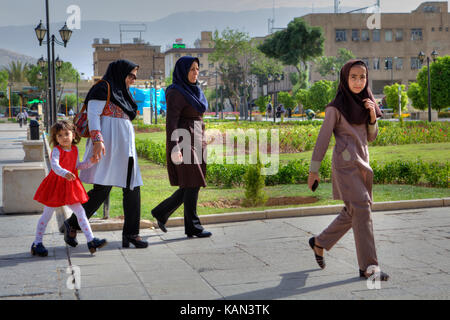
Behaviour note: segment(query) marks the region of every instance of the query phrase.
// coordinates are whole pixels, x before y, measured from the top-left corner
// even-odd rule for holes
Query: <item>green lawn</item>
[[[172,194],[178,188],[170,186],[166,168],[155,164],[145,159],[138,159],[145,186],[141,187],[142,207],[142,219],[152,219],[150,212],[157,204]],[[370,147],[371,159],[380,162],[399,159],[415,159],[419,157],[425,161],[435,161],[444,162],[449,160],[450,143],[437,143],[435,144],[424,144],[378,147]],[[421,187],[405,185],[374,185],[374,201],[385,201],[450,197],[450,189]],[[294,196],[315,196],[319,198],[318,202],[304,206],[339,204],[343,202],[332,200],[331,183],[321,183],[316,192],[312,193],[305,184],[291,185],[281,185],[266,187],[265,191],[269,197]],[[244,195],[244,188],[223,189],[212,186],[202,187],[199,197],[199,204],[220,199],[242,199]],[[111,217],[123,215],[122,206],[122,189],[113,187],[111,194]],[[209,208],[199,205],[198,210],[199,215],[229,212],[249,211],[249,208]],[[312,151],[296,154],[283,154],[279,156],[282,162],[295,159],[304,159],[309,161]],[[138,139],[148,138],[158,142],[165,142],[165,132],[148,133],[136,134]],[[78,146],[80,151],[80,159],[84,152],[85,138]],[[183,216],[183,206],[175,212],[174,216]],[[250,210],[264,210],[268,207],[257,207]],[[270,208],[278,208],[293,207],[291,206],[279,206]],[[92,185],[85,185],[86,190],[90,190]],[[102,216],[102,209],[100,208],[97,215]]]
[[[390,146],[370,146],[369,148],[370,160],[376,160],[379,164],[387,161],[404,160],[413,160],[420,159],[426,162],[435,161],[445,163],[450,159],[450,142],[444,143],[420,144],[414,144]],[[298,160],[303,159],[309,161],[311,161],[312,151],[305,151],[307,152],[288,154],[280,154],[280,162],[287,162],[291,160]],[[327,152],[331,159],[332,149],[331,148]]]

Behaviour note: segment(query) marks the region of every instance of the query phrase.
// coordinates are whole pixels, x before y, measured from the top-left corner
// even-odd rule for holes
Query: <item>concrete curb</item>
[[[202,225],[248,221],[253,220],[258,220],[297,217],[323,215],[338,214],[344,205],[331,205],[329,206],[305,207],[278,209],[272,209],[261,211],[255,211],[215,214],[200,216]],[[441,207],[450,206],[450,198],[440,198],[436,199],[404,200],[400,201],[382,202],[374,203],[373,207],[373,211],[403,210],[420,208]],[[91,227],[93,231],[107,231],[122,230],[123,226],[123,220],[119,219],[110,219],[106,220],[100,219],[91,219]],[[181,216],[174,218],[170,218],[166,224],[167,227],[179,227],[184,225],[184,220]],[[158,228],[155,222],[147,220],[141,220],[141,228]]]

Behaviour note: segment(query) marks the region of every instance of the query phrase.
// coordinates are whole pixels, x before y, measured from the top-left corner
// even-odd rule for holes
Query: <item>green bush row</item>
[[[138,156],[143,157],[157,164],[161,165],[166,166],[166,150],[165,143],[156,143],[149,139],[136,139],[136,149]]]
[[[435,187],[449,188],[449,179],[450,165],[448,162],[445,164],[435,162],[429,163],[421,161],[403,161],[400,160],[379,164],[375,161],[370,163],[374,173],[374,183],[379,184],[404,184],[415,185],[422,183]],[[250,165],[224,164],[209,164],[207,171],[207,182],[221,187],[228,188],[235,186],[242,186],[244,182],[244,177]],[[281,166],[276,174],[265,176],[265,185],[296,184],[307,183],[309,171],[309,162],[304,160],[289,161],[286,165]],[[331,177],[331,160],[327,157],[322,161],[319,173],[321,181],[330,181]]]
[[[448,162],[444,164],[436,162],[427,163],[420,160],[414,161],[408,161],[398,160],[380,164],[374,161],[370,163],[374,173],[374,183],[379,184],[389,184],[394,183],[415,185],[421,183],[429,184],[434,187],[439,187],[448,188],[449,184],[449,177],[450,165]],[[207,182],[211,184],[226,188],[230,188],[234,186],[242,186],[244,182],[244,177],[248,169],[248,165],[234,164],[208,164],[207,171]],[[294,160],[280,166],[276,174],[265,176],[265,185],[291,184],[306,183],[309,171],[309,161],[303,160]],[[138,155],[160,165],[166,166],[166,151],[165,144],[161,143],[156,143],[148,139],[144,140],[136,139],[136,147]],[[329,157],[325,157],[321,164],[320,171],[320,177],[323,182],[331,179],[331,161]],[[269,167],[270,163],[265,166]]]

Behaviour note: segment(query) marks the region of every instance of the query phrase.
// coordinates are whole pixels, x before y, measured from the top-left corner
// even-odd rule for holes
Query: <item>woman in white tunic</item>
[[[112,186],[121,187],[123,191],[123,197],[124,223],[122,237],[122,247],[129,247],[130,242],[137,248],[146,248],[149,244],[139,236],[140,212],[140,188],[143,184],[138,164],[135,146],[135,133],[131,122],[137,115],[137,106],[129,91],[129,86],[134,83],[139,66],[127,60],[117,60],[110,64],[102,80],[92,87],[86,98],[90,138],[87,142],[84,159],[94,156],[101,161],[79,175],[82,182],[93,184],[93,189],[88,192],[89,200],[83,206],[89,219],[105,200],[108,196]],[[76,217],[73,215],[64,222],[64,239],[70,246],[76,246],[76,231],[79,227]]]

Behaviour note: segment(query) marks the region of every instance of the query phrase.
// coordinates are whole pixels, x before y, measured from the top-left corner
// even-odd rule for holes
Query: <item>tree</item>
[[[337,75],[348,60],[356,58],[351,51],[344,48],[339,48],[337,56],[332,56],[328,57],[326,56],[320,57],[315,60],[316,66],[316,70],[320,75],[324,77],[328,75]]]
[[[333,81],[321,80],[314,83],[308,91],[308,102],[310,106],[313,110],[318,111],[316,110],[324,111],[327,104],[333,99],[335,94],[334,89]]]
[[[34,65],[30,65],[26,73],[26,78],[31,86],[37,86],[41,90],[45,90],[48,80],[47,81],[48,71],[48,65],[42,69],[38,66]],[[66,82],[72,83],[76,82],[78,73],[73,67],[70,62],[63,62],[61,68],[57,68],[55,71],[56,78],[58,82],[62,79],[61,84],[63,87]],[[41,73],[43,79],[39,79],[38,74]]]
[[[286,109],[291,110],[297,105],[297,103],[295,99],[290,93],[286,92],[279,92],[278,95],[278,101],[283,104],[283,105]]]
[[[264,112],[266,111],[266,108],[271,99],[269,95],[265,96],[262,95],[255,100],[255,104],[258,108],[259,112],[263,113]]]
[[[294,18],[288,25],[286,29],[276,32],[267,38],[258,48],[269,57],[280,60],[283,64],[294,66],[297,70],[301,81],[302,79],[302,73],[307,72],[307,62],[313,58],[317,57],[323,54],[323,45],[324,41],[323,32],[321,27],[312,27],[301,18]]]
[[[26,63],[23,64],[21,61],[11,61],[7,67],[3,67],[3,70],[7,72],[9,76],[9,79],[14,82],[25,82],[26,80],[26,74],[28,70],[28,64]]]
[[[0,91],[1,91],[5,92],[7,87],[9,76],[8,72],[5,70],[1,70],[0,73]]]
[[[296,101],[302,105],[303,109],[306,109],[311,107],[309,100],[309,91],[306,89],[301,89],[296,92],[295,97],[294,95]]]
[[[408,97],[406,92],[405,91],[405,85],[400,85],[398,84],[396,83],[390,86],[385,86],[383,92],[385,94],[386,98],[386,102],[389,108],[394,109],[392,110],[397,111],[399,107],[399,95],[398,97],[399,89],[398,91],[399,85],[401,88],[401,107],[402,111],[406,111],[406,105],[408,101]]]
[[[213,37],[215,51],[209,55],[210,62],[219,62],[219,70],[222,76],[222,81],[230,93],[235,106],[240,106],[240,95],[244,94],[244,103],[246,103],[248,96],[248,81],[251,68],[258,56],[257,50],[250,42],[250,38],[248,34],[240,31],[227,28],[220,33],[216,30]]]
[[[427,109],[427,103],[424,101],[420,91],[420,87],[418,83],[414,82],[409,85],[409,89],[407,91],[407,95],[411,101],[413,107],[420,110],[424,110]]]
[[[449,88],[450,86],[450,56],[448,55],[443,57],[438,57],[435,61],[430,64],[431,97],[431,107],[439,112],[441,109],[449,106],[450,96]],[[428,103],[428,67],[424,65],[417,75],[417,82],[420,88],[420,92],[422,99]]]

